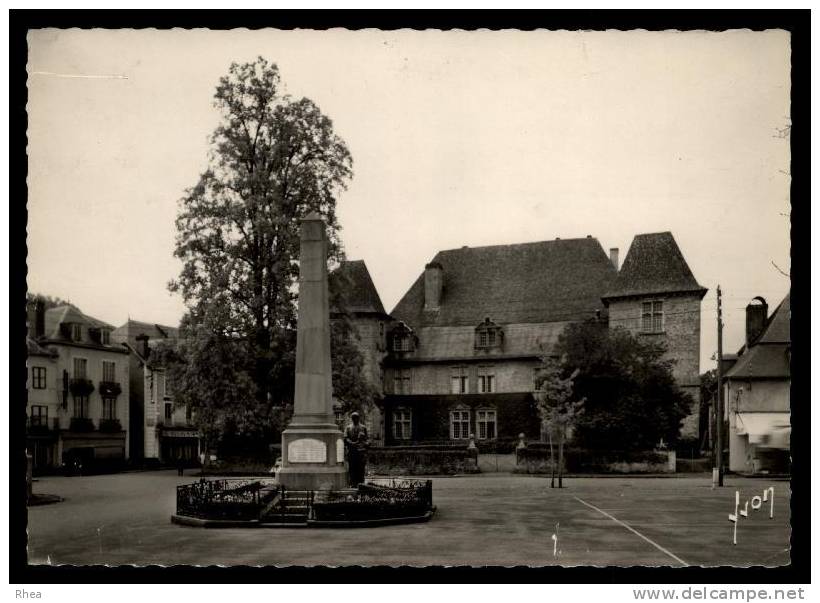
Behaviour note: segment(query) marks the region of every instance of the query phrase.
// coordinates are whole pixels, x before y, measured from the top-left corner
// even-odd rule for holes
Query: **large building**
[[[129,391],[127,373],[127,351],[111,339],[112,326],[84,314],[73,305],[65,304],[46,310],[41,301],[29,307],[28,384],[27,414],[29,418],[28,445],[38,471],[54,470],[62,465],[100,466],[119,467],[128,459]]]
[[[790,408],[791,362],[790,317],[790,294],[788,294],[769,317],[767,302],[762,298],[757,298],[746,307],[746,342],[739,352],[733,366],[725,374],[724,384],[725,416],[728,421],[729,469],[736,472],[752,473],[765,472],[786,472],[790,470],[789,463],[791,425]]]
[[[670,232],[636,235],[620,271],[617,248],[608,255],[596,238],[556,240],[522,244],[455,249],[437,252],[388,317],[378,311],[365,321],[373,366],[378,365],[383,394],[380,418],[386,444],[466,442],[472,433],[481,442],[513,442],[521,432],[528,438],[538,438],[541,432],[533,397],[535,372],[543,355],[550,353],[565,325],[589,319],[608,320],[611,328],[621,327],[666,344],[678,384],[693,396],[693,409],[683,428],[683,436],[697,436],[699,396],[700,302],[706,290],[697,283]],[[375,310],[382,307],[368,274],[362,281],[373,291],[366,296]],[[367,273],[362,262],[353,271]]]

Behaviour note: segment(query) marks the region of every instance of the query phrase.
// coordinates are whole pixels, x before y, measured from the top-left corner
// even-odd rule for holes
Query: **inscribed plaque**
[[[288,445],[287,461],[291,463],[322,463],[326,462],[327,456],[327,451],[325,443],[317,439],[311,438],[304,438],[291,441]]]
[[[342,437],[336,440],[336,463],[344,463],[344,446]]]

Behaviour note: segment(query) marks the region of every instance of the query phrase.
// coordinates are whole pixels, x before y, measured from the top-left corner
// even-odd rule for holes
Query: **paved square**
[[[359,529],[206,529],[181,526],[169,522],[175,507],[175,485],[197,481],[197,477],[177,477],[175,470],[78,477],[42,477],[34,485],[35,492],[62,495],[64,503],[29,508],[29,562],[67,564],[253,565],[473,565],[564,565],[669,566],[696,565],[776,566],[789,563],[790,528],[789,481],[728,477],[724,489],[712,489],[710,477],[636,478],[570,478],[563,490],[551,489],[545,478],[494,473],[475,476],[432,478],[436,516],[428,523]],[[739,519],[736,545],[732,544],[733,525],[727,515],[734,512],[735,490],[740,492],[741,505],[770,486],[775,491],[774,518],[769,520],[769,503]]]

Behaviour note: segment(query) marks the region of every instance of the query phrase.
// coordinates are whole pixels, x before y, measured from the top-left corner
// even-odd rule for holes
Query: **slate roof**
[[[41,345],[31,338],[27,336],[26,340],[27,348],[27,352],[28,356],[38,356],[57,357],[58,354]]]
[[[609,298],[625,297],[661,293],[679,293],[690,292],[699,294],[702,299],[707,290],[698,284],[683,256],[671,232],[662,232],[635,235],[617,278],[611,287],[606,289],[603,296],[606,303]]]
[[[338,268],[331,273],[330,277],[338,291],[348,312],[355,313],[374,313],[386,315],[382,302],[373,282],[364,260],[343,261]],[[332,311],[337,312],[340,310],[334,307]]]
[[[150,339],[176,339],[178,336],[178,328],[155,323],[151,323],[130,319],[111,333],[113,338],[119,340],[126,340],[133,344],[136,336],[143,334],[148,335]]]
[[[755,343],[745,349],[731,369],[727,372],[726,377],[732,379],[749,379],[772,378],[779,379],[790,378],[790,292],[769,318],[762,334]]]
[[[775,310],[767,323],[762,334],[756,343],[791,343],[790,334],[790,292]]]
[[[60,323],[79,323],[94,328],[104,328],[113,330],[114,326],[86,315],[80,311],[77,307],[70,304],[66,304],[49,309],[45,311],[45,337],[48,339],[62,339],[60,328]]]
[[[455,249],[438,252],[432,260],[442,266],[443,287],[439,311],[424,311],[424,272],[420,275],[391,313],[393,317],[417,328],[429,326],[475,326],[488,317],[497,324],[571,321],[594,317],[596,310],[604,310],[600,295],[614,284],[616,271],[597,238],[555,240],[531,243]]]
[[[423,327],[416,330],[418,341],[415,353],[402,359],[404,363],[463,360],[496,360],[506,358],[537,357],[555,346],[560,335],[569,322],[549,322],[532,324],[506,324],[504,328],[504,342],[503,351],[494,349],[483,351],[475,350],[475,329],[474,325],[455,327]]]

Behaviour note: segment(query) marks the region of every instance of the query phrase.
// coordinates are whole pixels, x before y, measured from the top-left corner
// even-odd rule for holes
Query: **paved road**
[[[434,499],[439,511],[430,523],[363,529],[202,529],[175,525],[169,521],[175,506],[175,485],[199,479],[195,477],[178,478],[175,470],[82,477],[44,477],[35,483],[35,492],[61,495],[65,502],[29,509],[29,559],[31,563],[75,564],[298,565],[527,565],[668,566],[695,565],[781,565],[789,563],[790,522],[788,481],[728,478],[723,490],[711,490],[709,477],[569,479],[564,490],[552,489],[544,478],[503,474],[434,479]],[[768,501],[761,510],[750,510],[737,526],[737,545],[732,545],[732,526],[727,517],[734,509],[734,492],[739,489],[742,503],[771,485],[775,491],[774,519],[768,517]]]

